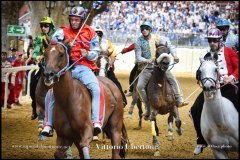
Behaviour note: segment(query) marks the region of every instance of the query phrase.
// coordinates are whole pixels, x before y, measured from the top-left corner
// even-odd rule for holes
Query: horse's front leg
[[[89,159],[90,159],[89,149],[90,145],[91,140],[92,142],[93,134],[92,125],[90,122],[90,124],[85,127],[86,128],[81,129],[80,137],[82,138],[80,138],[79,147],[80,147],[79,154],[80,158]]]
[[[160,144],[157,139],[157,137],[159,134],[159,130],[157,126],[156,115],[157,114],[153,111],[152,110],[150,117],[152,132],[153,139],[152,144],[155,149],[154,157],[155,156],[159,156],[160,154],[159,150],[160,148]]]
[[[171,141],[174,139],[173,133],[173,129],[172,125],[173,123],[173,119],[174,113],[172,112],[169,113],[168,122],[168,140]]]
[[[178,135],[182,135],[183,131],[183,130],[181,126],[181,122],[178,110],[177,106],[174,106],[174,111],[175,123],[178,129],[177,130]]]
[[[38,136],[38,140],[41,141],[45,140],[47,138],[45,136],[41,134],[42,130],[43,130],[44,122],[44,118],[45,116],[44,111],[41,107],[40,108],[38,104],[35,105],[37,105],[36,109],[37,107],[38,121],[38,132],[39,132]]]
[[[216,159],[229,159],[227,151],[221,148],[220,148],[214,147],[216,148],[212,148],[212,151]]]
[[[57,159],[62,159],[66,158],[69,159],[73,159],[71,148],[71,147],[73,143],[74,142],[70,140],[60,136],[57,136],[56,145],[56,150],[54,154],[54,158]]]
[[[137,103],[139,118],[139,125],[138,126],[140,130],[142,127],[142,119],[143,115],[142,117],[143,112],[142,107],[142,103],[140,99],[138,97],[137,102]]]

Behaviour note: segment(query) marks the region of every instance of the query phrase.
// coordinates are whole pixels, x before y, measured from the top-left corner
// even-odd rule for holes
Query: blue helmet
[[[143,26],[149,26],[152,30],[152,23],[149,21],[145,21],[141,24],[140,28]]]
[[[229,21],[225,19],[219,19],[217,22],[217,27],[228,26],[229,28],[230,24]]]

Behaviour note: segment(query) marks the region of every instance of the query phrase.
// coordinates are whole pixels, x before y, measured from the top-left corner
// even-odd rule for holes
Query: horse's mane
[[[57,43],[61,45],[65,48],[67,53],[69,56],[68,55],[69,59],[69,65],[72,65],[74,62],[71,57],[70,54],[71,50],[71,46],[70,45],[69,40],[65,40],[63,41],[59,40],[55,40],[55,39],[51,41],[49,45],[53,45],[57,44]]]
[[[68,44],[67,47],[67,52],[69,56],[68,55],[69,59],[69,65],[72,65],[74,62],[71,57],[70,55],[71,51],[71,48]],[[74,67],[75,66],[71,67],[74,68]]]

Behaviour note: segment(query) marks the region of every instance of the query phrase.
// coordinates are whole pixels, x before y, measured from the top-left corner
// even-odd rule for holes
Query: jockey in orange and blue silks
[[[86,11],[81,7],[73,7],[69,15],[69,20],[70,26],[60,27],[53,36],[54,40],[61,41],[65,39],[69,39],[72,43],[82,25],[83,27],[79,35],[76,39],[71,49],[70,56],[73,61],[77,61],[81,56],[87,52],[87,56],[78,61],[75,65],[72,71],[72,77],[77,79],[81,81],[89,90],[92,96],[92,120],[94,128],[94,136],[101,133],[102,123],[103,125],[103,119],[98,119],[103,115],[99,115],[100,111],[100,89],[98,81],[93,71],[98,69],[95,62],[100,52],[99,40],[94,30],[89,26],[83,23],[85,19],[86,15]],[[54,97],[52,91],[48,91],[45,101],[46,105],[44,106],[50,106],[45,110],[48,110],[46,121],[46,125],[43,130],[41,134],[48,136],[52,136],[52,128],[53,122],[52,113],[54,101]]]

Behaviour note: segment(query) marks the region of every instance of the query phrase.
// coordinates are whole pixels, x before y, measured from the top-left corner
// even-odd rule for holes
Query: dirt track
[[[182,126],[184,131],[182,136],[178,136],[176,132],[174,132],[175,139],[172,141],[168,141],[166,136],[167,134],[167,115],[163,116],[159,115],[157,117],[158,124],[161,133],[158,138],[160,145],[160,157],[153,157],[154,150],[147,148],[150,148],[152,141],[151,130],[151,126],[149,122],[143,120],[142,129],[140,130],[136,130],[138,123],[138,114],[137,108],[135,105],[133,118],[124,120],[126,125],[131,146],[139,148],[132,148],[128,149],[127,159],[157,159],[166,158],[189,159],[208,159],[214,158],[210,148],[206,148],[202,154],[198,155],[193,155],[193,151],[196,143],[196,134],[191,120],[188,115],[189,110],[200,90],[189,99],[190,104],[179,109]],[[48,138],[44,141],[38,141],[37,138],[38,131],[37,130],[37,120],[32,121],[30,120],[31,112],[31,101],[26,101],[22,107],[14,107],[10,110],[2,111],[2,150],[1,157],[10,159],[23,158],[32,159],[53,158],[55,147],[56,134],[54,131],[54,137]],[[92,142],[90,151],[91,157],[95,159],[100,158],[111,158],[111,149],[104,149],[104,144],[99,141],[97,142]],[[184,94],[184,98],[188,97],[198,86],[196,83],[194,76],[188,77],[183,75],[179,76],[177,75],[179,81],[182,87]],[[121,74],[117,73],[117,77],[121,83],[124,90],[128,88],[128,74]],[[78,158],[78,153],[76,148],[74,145],[72,148],[74,158]],[[229,158],[236,159],[239,157],[239,153],[231,153]],[[132,98],[128,98],[128,103],[124,114],[126,115]],[[110,145],[109,140],[106,141],[105,146]],[[145,149],[138,149],[142,146]],[[176,129],[175,124],[173,129]]]

